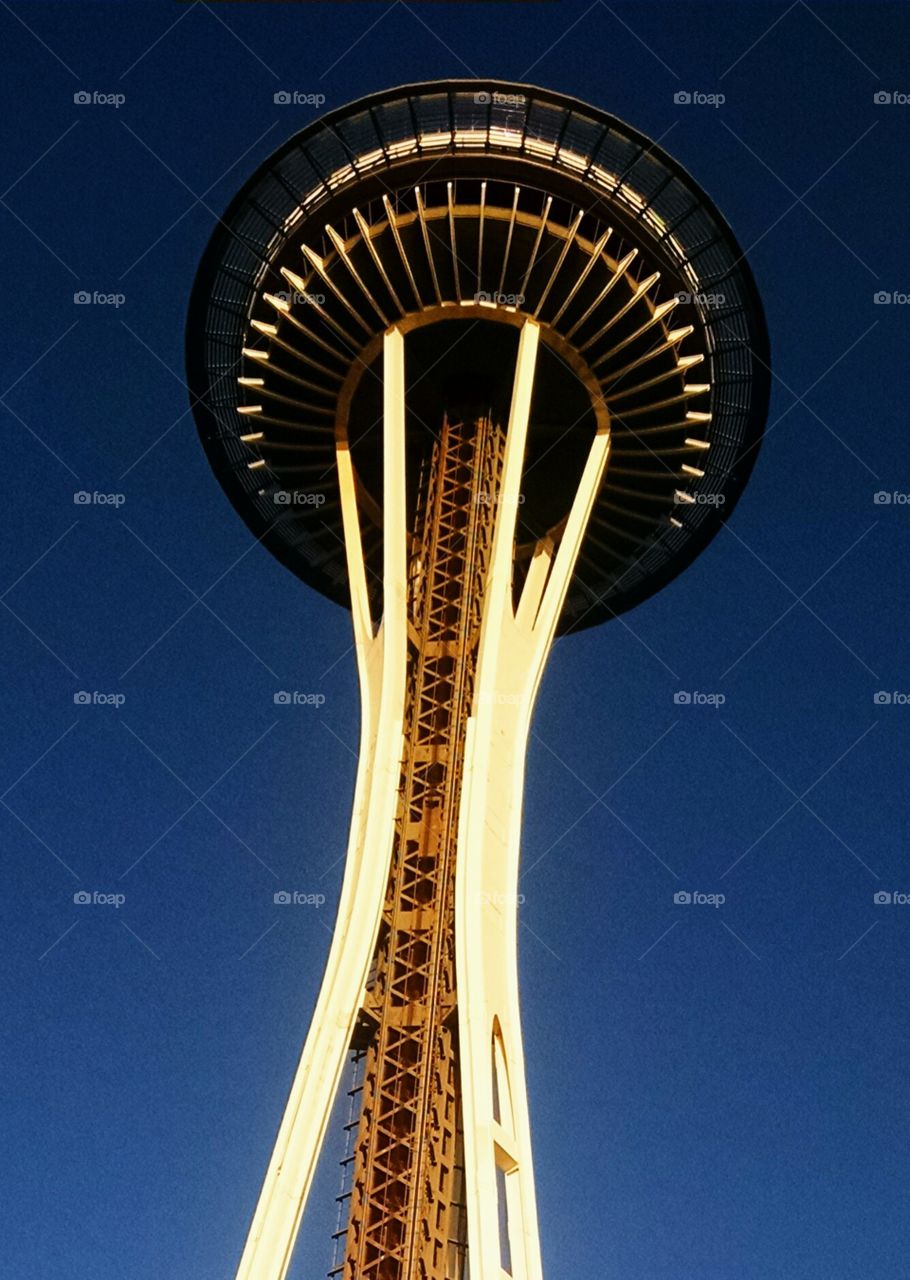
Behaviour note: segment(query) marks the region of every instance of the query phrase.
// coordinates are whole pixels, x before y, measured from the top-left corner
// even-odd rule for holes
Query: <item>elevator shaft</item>
[[[365,1054],[361,1113],[353,1153],[353,1177],[342,1274],[345,1280],[461,1280],[466,1273],[467,1229],[463,1176],[455,956],[455,863],[466,726],[471,710],[485,586],[505,434],[484,420],[445,422],[422,477],[409,555],[407,688],[403,758],[392,860],[374,960],[353,1048]]]

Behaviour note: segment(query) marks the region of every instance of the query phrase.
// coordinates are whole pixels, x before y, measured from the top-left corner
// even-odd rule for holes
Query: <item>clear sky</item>
[[[188,288],[215,218],[251,171],[318,108],[275,104],[276,91],[325,94],[325,109],[399,82],[473,74],[531,81],[587,99],[663,141],[719,204],[749,255],[766,305],[776,372],[768,435],[750,485],[729,526],[684,576],[624,619],[556,645],[536,713],[525,814],[520,974],[546,1280],[906,1280],[909,1249],[908,903],[875,904],[875,893],[910,894],[906,765],[910,712],[906,606],[910,485],[906,417],[910,274],[906,228],[910,14],[904,5],[622,3],[48,3],[0,0],[5,338],[0,355],[3,415],[2,748],[2,1203],[0,1274],[22,1280],[228,1280],[233,1275],[327,955],[351,801],[358,709],[347,613],[312,594],[256,545],[211,475],[188,410],[181,355]],[[292,1277],[317,1280],[329,1267],[338,1173],[330,1160],[320,1174]],[[275,706],[281,689],[322,693],[324,706]],[[274,905],[281,889],[326,895],[323,907]],[[723,705],[674,703],[678,690],[723,695]],[[677,892],[724,895],[723,905],[674,904]],[[674,103],[679,91],[726,96],[719,106]],[[77,491],[119,499],[75,503]]]

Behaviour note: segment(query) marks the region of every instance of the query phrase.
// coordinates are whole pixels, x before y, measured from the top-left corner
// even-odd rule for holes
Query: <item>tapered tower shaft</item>
[[[218,477],[259,540],[304,581],[351,611],[362,711],[353,811],[336,923],[321,989],[238,1269],[237,1280],[285,1280],[346,1063],[353,1053],[362,1072],[335,1271],[341,1280],[542,1280],[518,986],[518,873],[525,758],[535,697],[554,637],[619,616],[677,577],[729,516],[755,459],[771,387],[768,344],[760,299],[740,246],[712,202],[671,155],[618,118],[573,98],[526,85],[460,80],[393,88],[333,112],[296,134],[252,176],[222,217],[199,271],[188,328],[188,370],[202,438]],[[319,1274],[322,1258],[305,1258],[305,1276]]]
[[[361,1115],[354,1152],[352,1187],[343,1274],[346,1280],[407,1280],[418,1276],[462,1280],[467,1243],[459,1073],[455,947],[455,872],[465,733],[472,702],[482,614],[482,597],[492,542],[492,497],[498,490],[504,434],[483,418],[475,422],[445,422],[421,481],[416,525],[410,547],[408,583],[408,668],[403,759],[392,861],[375,955],[359,1026],[358,1043],[366,1049]]]
[[[382,618],[374,620],[368,596],[362,510],[347,440],[338,441],[337,460],[363,705],[360,757],[348,857],[336,928],[323,985],[239,1268],[237,1280],[284,1280],[345,1061],[352,1050],[366,1058],[343,1262],[336,1273],[348,1280],[465,1280],[542,1280],[518,999],[516,908],[524,761],[533,702],[608,459],[610,429],[595,432],[562,528],[536,542],[523,580],[516,573],[516,538],[540,328],[528,319],[520,331],[508,424],[504,431],[487,420],[447,421],[418,477],[415,525],[406,528],[407,457],[403,334],[393,325],[383,338]]]

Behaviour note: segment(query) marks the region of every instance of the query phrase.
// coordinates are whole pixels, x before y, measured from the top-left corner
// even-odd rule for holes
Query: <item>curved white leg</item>
[[[364,994],[376,942],[390,862],[401,764],[406,668],[406,557],[404,415],[404,354],[402,333],[392,328],[386,335],[384,349],[384,430],[385,506],[384,514],[383,623],[373,637],[351,461],[346,445],[340,445],[337,454],[362,702],[360,752],[347,860],[335,930],[323,983],[238,1270],[236,1280],[283,1280],[289,1268],[300,1222]]]
[[[537,326],[528,321],[522,331],[482,625],[473,712],[468,727],[456,875],[456,955],[469,1247],[472,1280],[542,1280],[521,1030],[517,970],[517,893],[524,762],[533,704],[589,515],[604,473],[610,438],[606,430],[596,436],[557,552],[545,541],[538,547],[516,612],[512,604],[514,540],[537,342]]]

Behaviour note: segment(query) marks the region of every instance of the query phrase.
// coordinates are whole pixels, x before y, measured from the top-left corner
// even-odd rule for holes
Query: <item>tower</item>
[[[216,229],[194,287],[188,327],[188,371],[201,433],[214,471],[258,538],[304,581],[351,609],[362,702],[359,761],[344,880],[325,977],[238,1271],[238,1280],[284,1280],[344,1064],[353,1056],[361,1073],[342,1260],[334,1272],[346,1280],[467,1280],[542,1280],[517,983],[516,897],[524,756],[535,695],[554,637],[621,614],[673,578],[712,537],[748,479],[765,419],[769,383],[767,337],[754,281],[728,226],[681,166],[624,123],[574,99],[522,85],[454,80],[388,90],[329,114],[290,140],[245,184]]]

